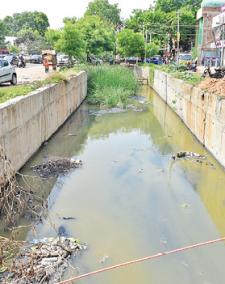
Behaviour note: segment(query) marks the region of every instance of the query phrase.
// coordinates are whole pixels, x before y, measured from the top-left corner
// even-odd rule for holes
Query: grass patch
[[[172,75],[174,77],[178,79],[180,79],[192,85],[198,85],[203,79],[201,75],[200,74],[189,71],[186,70],[186,66],[184,65],[179,65],[179,66],[175,64],[161,65],[150,64],[149,66],[150,70],[150,78],[149,78],[151,86],[153,85],[154,81],[154,73],[155,69],[158,69]]]
[[[35,83],[31,84],[22,85],[14,86],[1,86],[0,89],[0,103],[2,103],[10,99],[14,98],[18,96],[22,96],[26,95],[31,92],[40,87],[40,85]]]
[[[138,88],[138,83],[132,71],[127,68],[120,66],[108,66],[105,65],[101,66],[87,66],[83,68],[87,71],[88,77],[88,101],[93,104],[97,104],[102,106],[111,107],[119,106],[120,107],[126,107],[128,100],[129,96],[135,94]]]
[[[170,74],[174,77],[178,79],[180,79],[192,85],[196,85],[200,83],[203,79],[201,75],[200,74],[189,71],[186,71],[186,66],[182,65],[179,65],[172,64],[168,65],[164,65],[159,67],[160,66],[156,67],[163,71]]]
[[[12,86],[1,86],[0,89],[0,103],[2,103],[10,99],[14,98],[18,96],[24,96],[37,89],[46,85],[54,83],[59,83],[63,81],[66,82],[67,80],[66,72],[65,74],[63,73],[56,72],[52,74],[49,77],[44,80],[40,81],[36,81],[32,83],[22,85]]]
[[[154,82],[154,76],[156,65],[154,64],[149,64],[149,78],[150,86],[153,86]]]

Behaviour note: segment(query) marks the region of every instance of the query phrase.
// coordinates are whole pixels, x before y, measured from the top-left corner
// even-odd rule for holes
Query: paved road
[[[52,72],[52,70],[50,70],[49,74],[46,74],[44,70],[44,68],[42,64],[29,64],[29,62],[26,66],[26,68],[16,68],[17,76],[18,80],[18,84],[21,84],[35,81],[40,80],[42,80],[48,77]]]

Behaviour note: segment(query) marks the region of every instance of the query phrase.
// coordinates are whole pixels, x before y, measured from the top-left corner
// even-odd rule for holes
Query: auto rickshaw
[[[43,61],[47,58],[49,66],[52,66],[52,69],[55,70],[57,69],[57,60],[56,51],[54,50],[43,50],[42,53],[42,61],[45,62]]]

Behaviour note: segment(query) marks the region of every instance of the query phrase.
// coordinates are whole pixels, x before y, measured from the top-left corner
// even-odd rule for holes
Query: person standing
[[[43,62],[43,64],[45,68],[45,73],[48,73],[49,71],[49,65],[48,58],[46,57],[44,57]]]

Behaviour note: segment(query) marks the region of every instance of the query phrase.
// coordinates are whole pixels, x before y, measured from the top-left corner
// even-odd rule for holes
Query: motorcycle
[[[20,68],[25,68],[26,66],[26,62],[19,59],[18,66]]]
[[[214,78],[218,79],[223,78],[225,77],[225,68],[215,68],[215,72],[213,74],[210,68],[210,66],[208,66],[204,71],[202,75],[204,77],[206,77],[208,74],[210,78]]]

